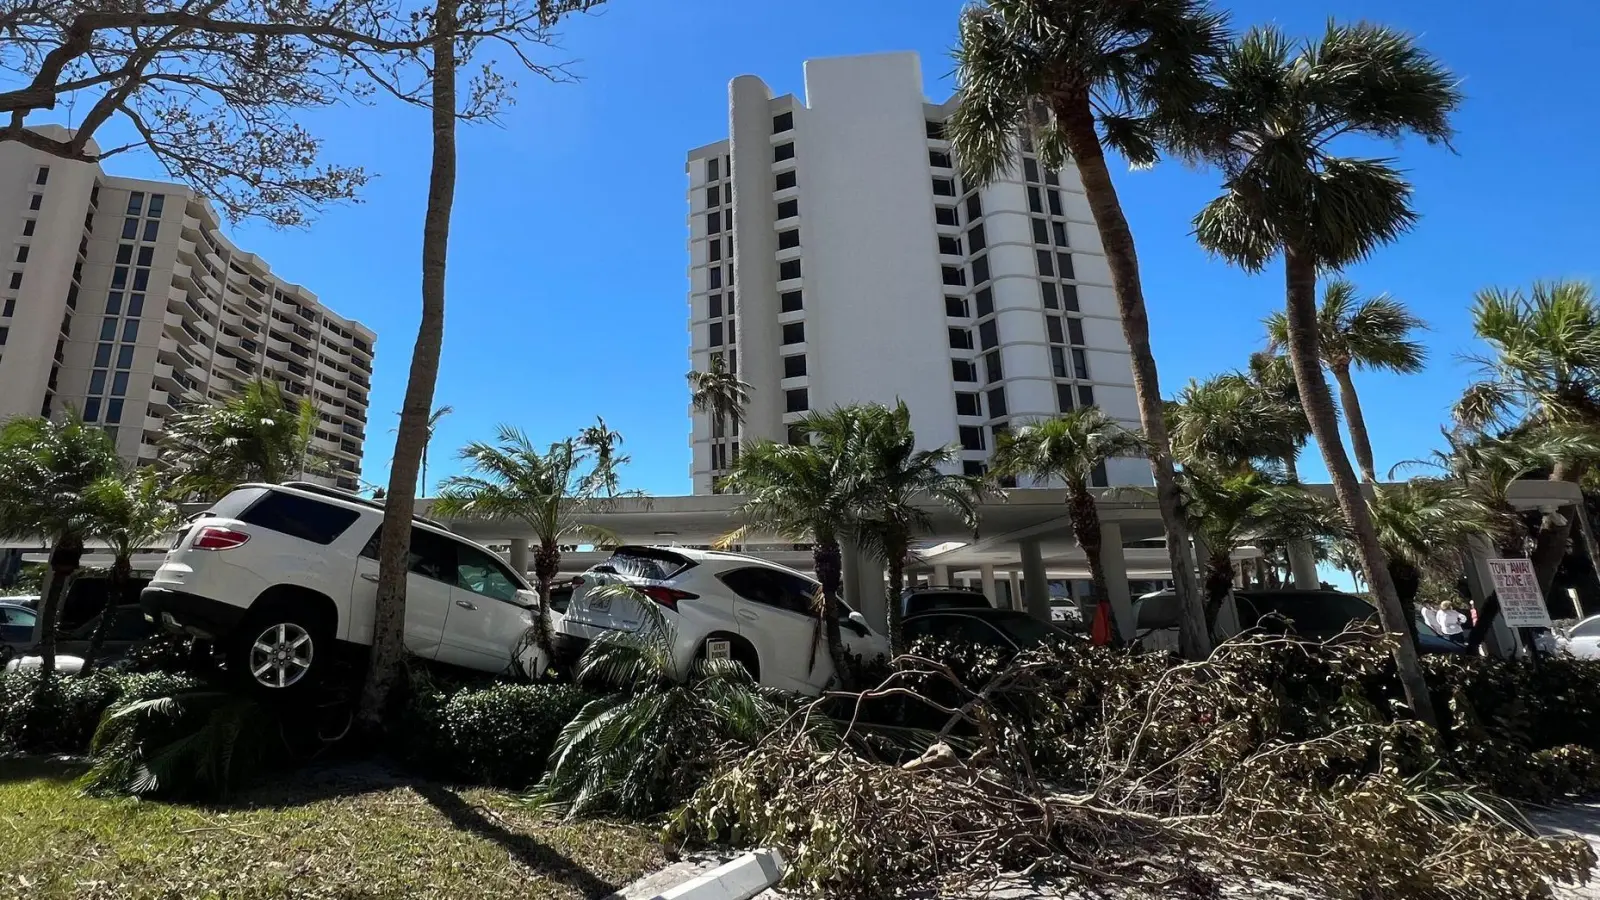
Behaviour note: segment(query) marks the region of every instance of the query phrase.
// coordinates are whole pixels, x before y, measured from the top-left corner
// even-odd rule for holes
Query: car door
[[[740,634],[757,650],[762,684],[792,691],[815,690],[832,676],[832,665],[824,638],[817,637],[815,619],[809,612],[814,584],[805,578],[762,566],[749,566],[725,572],[719,577],[735,594],[734,614]]]
[[[457,580],[445,624],[445,632],[439,655],[440,660],[482,671],[498,673],[509,669],[513,654],[533,624],[530,610],[525,607],[517,592],[526,590],[506,565],[484,550],[456,541]]]
[[[25,645],[33,643],[33,634],[38,615],[31,610],[16,606],[0,606],[0,643],[18,645]]]
[[[426,529],[412,527],[405,604],[405,642],[409,653],[432,660],[438,655],[457,578],[454,541]],[[375,533],[360,553],[351,589],[353,614],[349,640],[368,646],[372,643],[373,613],[375,609],[378,577],[377,546],[379,536]]]

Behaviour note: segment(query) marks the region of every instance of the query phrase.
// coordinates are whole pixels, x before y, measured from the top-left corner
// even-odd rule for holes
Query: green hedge
[[[0,674],[0,752],[35,752],[86,753],[91,739],[104,711],[119,700],[135,701],[167,695],[194,687],[195,681],[187,677],[162,673],[128,675],[99,672],[86,677],[61,677],[53,679],[41,692],[39,670]]]
[[[448,693],[426,685],[417,685],[405,729],[408,760],[430,775],[446,779],[519,789],[531,786],[540,779],[558,734],[594,696],[571,684],[506,684],[458,689]]]

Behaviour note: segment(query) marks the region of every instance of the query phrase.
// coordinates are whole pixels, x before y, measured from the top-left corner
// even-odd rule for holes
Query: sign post
[[[1493,584],[1500,601],[1501,611],[1507,626],[1518,630],[1535,663],[1538,661],[1538,652],[1533,636],[1533,629],[1553,627],[1531,561],[1526,558],[1490,559],[1487,563]]]

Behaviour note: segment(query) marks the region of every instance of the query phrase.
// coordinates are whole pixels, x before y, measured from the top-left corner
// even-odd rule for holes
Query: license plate
[[[611,602],[612,598],[607,594],[603,594],[599,596],[593,596],[588,599],[587,604],[590,610],[596,612],[608,612],[611,607]]]
[[[725,639],[708,639],[706,643],[706,657],[711,660],[731,660],[731,642]]]

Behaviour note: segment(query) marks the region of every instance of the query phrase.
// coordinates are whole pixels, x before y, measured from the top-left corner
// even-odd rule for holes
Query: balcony
[[[165,328],[181,331],[184,318],[180,313],[169,309],[164,313],[162,321]]]
[[[158,389],[153,389],[149,395],[149,406],[154,409],[171,410],[170,394],[166,391]],[[167,369],[168,373],[168,378],[170,378],[170,365]],[[161,369],[161,365],[157,364],[157,369]],[[156,378],[160,378],[159,371]]]
[[[201,229],[201,222],[196,218],[185,214],[182,219],[182,225],[183,229],[199,232]]]
[[[184,263],[179,262],[174,264],[173,271],[173,277],[174,281],[186,281],[194,283],[191,267]]]
[[[210,293],[214,295],[219,295],[222,290],[221,282],[208,272],[200,275],[200,284]]]
[[[164,384],[173,383],[173,367],[170,363],[157,362],[154,367],[154,378],[157,383]],[[162,395],[165,401],[170,404],[170,394],[163,391]]]
[[[143,427],[144,431],[158,434],[163,430],[164,420],[161,418],[147,415],[143,419],[144,423]]]
[[[178,245],[179,254],[198,259],[196,253],[196,243],[185,238],[180,238]]]

